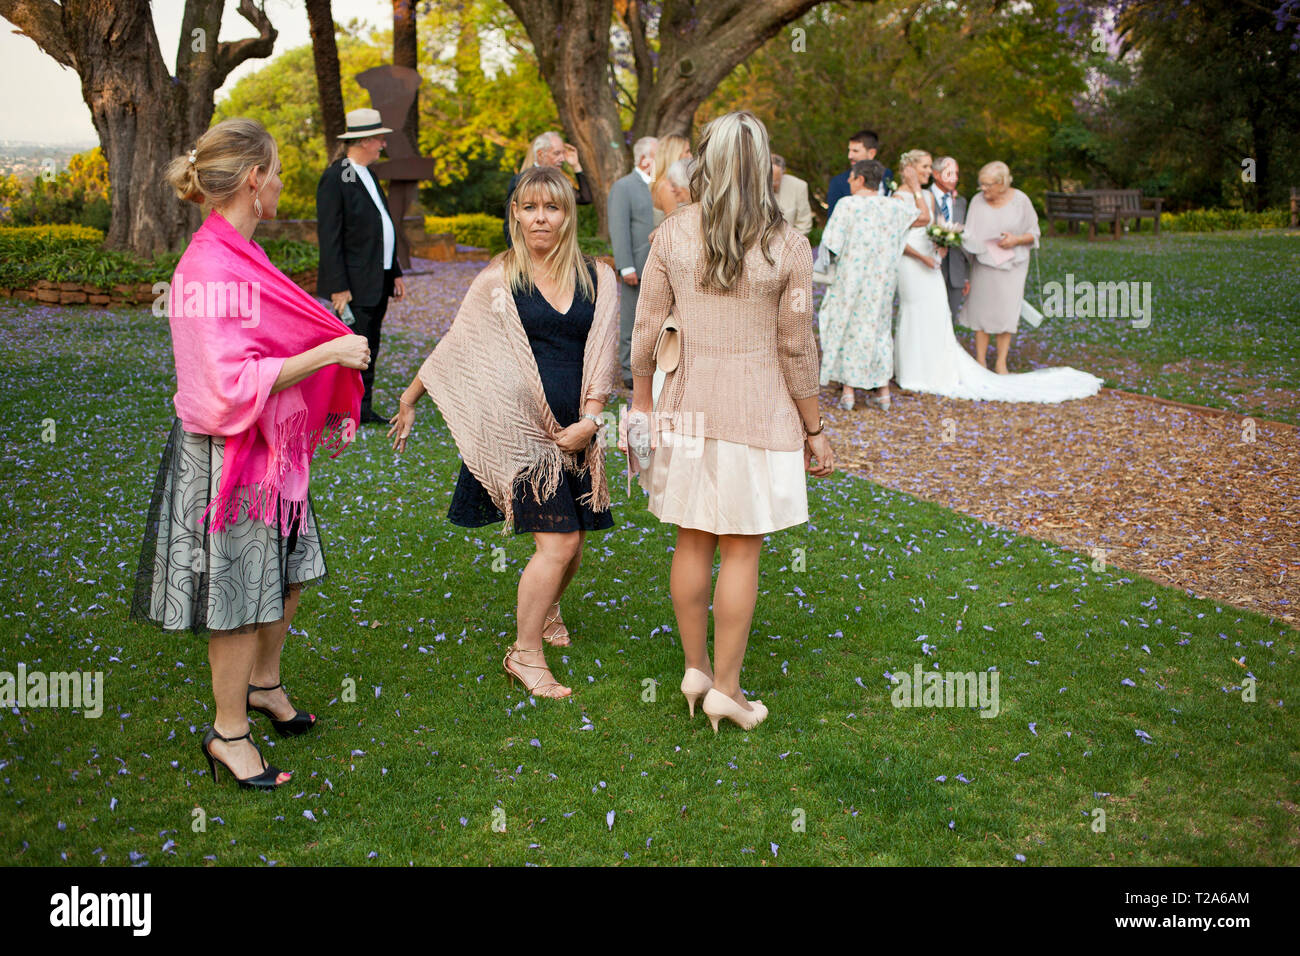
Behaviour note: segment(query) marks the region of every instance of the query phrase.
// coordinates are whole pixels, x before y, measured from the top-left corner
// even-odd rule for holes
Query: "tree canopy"
[[[881,140],[879,159],[894,169],[901,153],[913,147],[958,158],[966,188],[972,188],[977,167],[998,158],[1010,164],[1019,186],[1035,192],[1054,176],[1046,164],[1048,143],[1058,125],[1073,115],[1075,100],[1085,89],[1087,45],[1056,30],[1055,0],[1008,5],[942,0],[883,0],[872,6],[841,7],[829,4],[811,10],[734,70],[702,107],[699,122],[740,107],[753,109],[767,124],[775,151],[783,155],[791,172],[808,180],[813,196],[824,199],[829,177],[845,170],[847,138],[862,127],[876,131]]]

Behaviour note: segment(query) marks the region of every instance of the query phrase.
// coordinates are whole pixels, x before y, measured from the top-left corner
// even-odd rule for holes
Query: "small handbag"
[[[1039,327],[1043,319],[1043,314],[1032,304],[1026,299],[1022,299],[1019,312],[1021,318],[1028,322],[1035,328]]]
[[[823,244],[818,247],[818,252],[814,262],[812,279],[813,283],[828,285],[833,283],[835,278],[837,262],[826,246]]]
[[[671,311],[660,329],[653,352],[657,369],[666,375],[675,371],[680,363],[681,343],[679,322]]]
[[[1020,317],[1036,328],[1040,327],[1044,314],[1024,297],[1020,305]],[[1037,273],[1038,259],[1036,249],[1033,253],[1039,292],[1039,301],[1042,302],[1042,295],[1041,274]]]

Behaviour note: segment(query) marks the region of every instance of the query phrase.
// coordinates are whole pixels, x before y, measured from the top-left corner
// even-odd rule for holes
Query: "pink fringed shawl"
[[[179,260],[171,285],[169,312],[178,382],[174,405],[185,431],[226,438],[220,486],[204,514],[212,530],[222,530],[246,512],[287,535],[300,519],[307,498],[310,459],[319,443],[341,450],[354,436],[363,389],[359,371],[328,365],[297,384],[272,395],[271,390],[286,359],[349,332],[348,327],[279,270],[257,243],[246,239],[217,212],[211,212]]]
[[[441,411],[469,471],[476,477],[505,517],[504,531],[514,528],[513,493],[516,483],[526,483],[536,501],[548,500],[557,490],[562,468],[581,474],[576,456],[562,452],[555,441],[562,430],[546,400],[537,365],[504,273],[503,254],[495,258],[474,280],[450,328],[420,369],[420,378]],[[582,400],[607,401],[614,388],[617,370],[618,288],[612,268],[598,262],[595,314],[583,351]],[[603,444],[599,434],[587,448],[584,468],[590,471],[593,491],[581,500],[597,511],[609,510],[610,502],[605,477]]]

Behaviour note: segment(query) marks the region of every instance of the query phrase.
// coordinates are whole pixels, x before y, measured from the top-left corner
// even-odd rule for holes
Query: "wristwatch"
[[[582,418],[590,420],[596,425],[598,431],[605,425],[604,421],[598,416],[591,413],[584,413]]]
[[[812,437],[821,434],[824,430],[824,418],[819,414],[818,429],[815,431],[808,431],[805,425],[805,432],[807,437]]]

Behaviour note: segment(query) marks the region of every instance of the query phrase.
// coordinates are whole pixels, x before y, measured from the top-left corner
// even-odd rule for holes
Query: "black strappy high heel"
[[[251,705],[251,693],[257,691],[270,691],[283,687],[282,682],[270,687],[260,687],[250,684],[248,690],[247,711],[258,713],[270,719],[275,730],[282,736],[296,736],[305,733],[314,727],[316,720],[315,715],[301,711],[295,710],[295,716],[288,720],[279,720],[268,708]]]
[[[208,746],[214,739],[229,743],[245,739],[251,740],[251,731],[234,738],[227,738],[216,732],[214,727],[209,729],[201,743],[201,748],[208,762],[215,783],[217,779],[216,765],[221,764],[236,780],[241,788],[270,790],[282,785],[276,781],[282,772],[276,767],[267,765],[257,745],[253,744],[264,769],[260,774],[249,778],[239,778],[224,761],[214,756]]]

